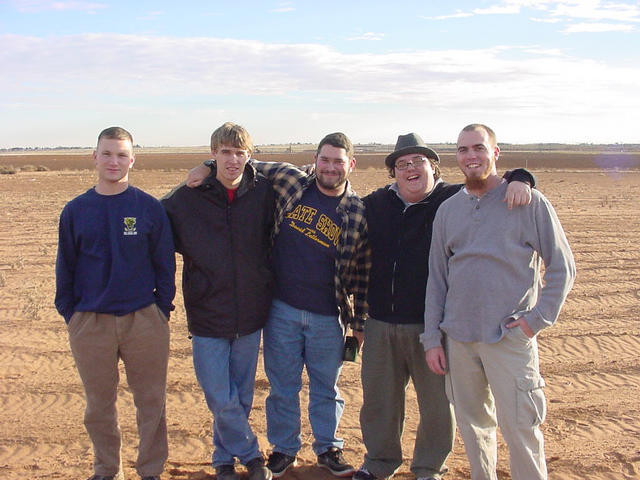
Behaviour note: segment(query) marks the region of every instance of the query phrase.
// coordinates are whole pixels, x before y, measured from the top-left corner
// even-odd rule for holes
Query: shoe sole
[[[289,464],[280,472],[275,472],[270,470],[273,478],[279,478],[285,474],[289,468],[297,466],[297,460],[293,459],[295,460]]]
[[[323,468],[329,471],[335,476],[341,478],[347,478],[352,477],[355,472],[356,472],[355,468],[352,469],[339,472],[332,469],[327,465],[318,462],[317,465],[318,467]]]

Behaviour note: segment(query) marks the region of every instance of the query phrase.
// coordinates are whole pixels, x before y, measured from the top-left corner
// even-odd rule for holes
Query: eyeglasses
[[[416,169],[426,163],[428,159],[425,157],[416,157],[410,160],[400,160],[395,163],[395,169],[400,170],[406,170],[412,164]]]

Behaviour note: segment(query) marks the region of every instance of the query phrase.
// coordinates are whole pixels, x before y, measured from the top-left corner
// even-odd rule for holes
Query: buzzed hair
[[[337,148],[342,148],[345,150],[348,157],[351,158],[354,156],[354,148],[352,143],[349,139],[344,133],[340,132],[336,132],[327,135],[322,139],[317,148],[316,154],[320,154],[319,153],[322,147],[326,144],[330,145]]]
[[[239,125],[231,122],[226,122],[211,134],[211,140],[210,145],[213,152],[217,151],[221,144],[227,145],[232,147],[246,150],[251,154],[253,151],[253,143],[249,134],[246,129]]]
[[[97,144],[99,144],[100,140],[104,138],[105,139],[130,140],[132,147],[133,145],[133,140],[132,136],[128,131],[121,127],[113,126],[105,129],[99,134]]]
[[[484,130],[487,134],[492,145],[495,146],[497,145],[497,137],[494,131],[489,127],[483,124],[475,123],[470,124],[463,128],[461,132],[467,132],[479,130]]]

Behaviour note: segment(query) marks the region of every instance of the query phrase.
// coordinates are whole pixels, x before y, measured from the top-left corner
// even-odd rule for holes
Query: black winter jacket
[[[270,264],[270,237],[273,226],[275,206],[273,189],[270,182],[247,163],[242,181],[232,203],[228,205],[226,188],[215,178],[215,169],[198,188],[179,187],[165,197],[162,201],[172,225],[176,249],[183,257],[183,295],[190,333],[197,336],[233,338],[250,334],[263,327],[266,321],[272,298],[273,276]]]
[[[364,198],[366,216],[368,227],[372,266],[370,272],[368,294],[369,316],[381,321],[404,324],[424,322],[424,304],[425,292],[428,275],[428,261],[433,221],[439,205],[460,190],[461,185],[453,185],[442,182],[437,185],[429,196],[421,202],[409,206],[406,210],[403,202],[388,185],[373,192]]]
[[[372,265],[370,273],[368,292],[369,316],[377,320],[401,324],[420,324],[424,322],[425,294],[428,275],[428,263],[433,223],[437,210],[442,203],[461,189],[463,185],[439,182],[429,196],[420,202],[409,206],[405,211],[405,204],[388,185],[373,192],[364,198]],[[527,182],[535,188],[535,177],[524,168],[506,172],[502,177],[511,182],[516,180]]]

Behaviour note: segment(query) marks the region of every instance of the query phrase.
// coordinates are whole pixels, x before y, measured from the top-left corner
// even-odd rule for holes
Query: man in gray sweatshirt
[[[503,201],[506,184],[497,174],[496,163],[500,152],[494,132],[487,126],[473,123],[462,130],[457,141],[457,162],[465,177],[465,188],[442,204],[434,221],[425,304],[425,330],[421,337],[429,367],[435,374],[446,375],[447,394],[454,407],[457,421],[471,467],[471,480],[496,480],[496,425],[499,425],[510,452],[511,475],[514,480],[547,479],[543,440],[539,426],[545,418],[544,381],[540,375],[536,334],[554,323],[575,278],[575,263],[566,238],[553,207],[543,195],[534,190],[530,206],[509,210]],[[545,267],[543,287],[541,272],[542,260]]]

